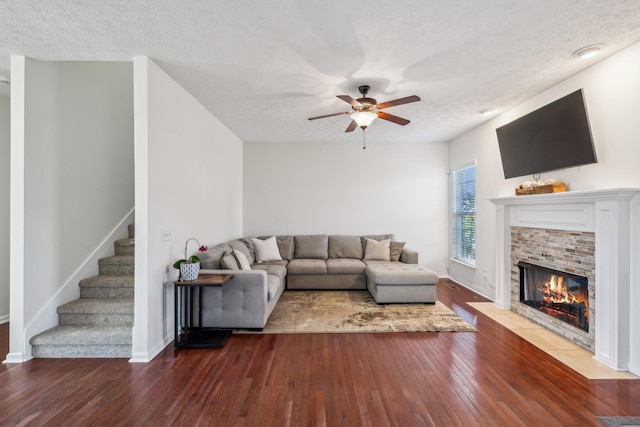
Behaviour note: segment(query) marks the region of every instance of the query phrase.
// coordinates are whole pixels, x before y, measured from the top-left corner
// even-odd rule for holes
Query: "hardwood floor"
[[[127,360],[105,359],[39,359],[20,364],[0,366],[0,425],[92,425],[336,426],[601,426],[596,416],[640,416],[640,380],[587,380],[538,349],[467,305],[467,301],[485,301],[481,297],[460,286],[449,287],[450,282],[441,281],[438,286],[438,298],[475,326],[479,332],[427,333],[254,335],[240,334],[231,336],[222,350],[175,350],[170,346],[149,364],[130,364]],[[0,351],[7,353],[8,327],[0,324]]]

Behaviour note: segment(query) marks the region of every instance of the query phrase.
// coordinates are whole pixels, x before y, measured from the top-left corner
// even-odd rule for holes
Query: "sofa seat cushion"
[[[282,265],[278,265],[274,263],[267,264],[263,263],[264,264],[255,264],[251,266],[251,270],[259,270],[266,271],[267,275],[272,275],[278,277],[281,281],[286,276],[287,270],[286,266]]]
[[[427,267],[422,265],[414,264],[406,264],[399,262],[384,262],[379,261],[375,262],[367,262],[366,273],[368,280],[380,285],[435,285],[438,280],[437,274]]]
[[[363,274],[367,265],[363,261],[356,259],[328,259],[326,262],[328,274]]]
[[[327,274],[327,265],[325,260],[317,259],[292,259],[287,266],[287,271],[289,275],[320,275]]]

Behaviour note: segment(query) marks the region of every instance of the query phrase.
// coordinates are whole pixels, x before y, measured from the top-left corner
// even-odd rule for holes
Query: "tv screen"
[[[583,97],[582,88],[539,109],[496,129],[505,178],[509,178],[537,174],[553,170],[589,164],[597,162],[595,150]]]

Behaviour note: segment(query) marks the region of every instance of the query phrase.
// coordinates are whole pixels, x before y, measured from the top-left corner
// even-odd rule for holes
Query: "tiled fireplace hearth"
[[[496,289],[495,302],[500,308],[513,311],[531,319],[593,352],[595,359],[615,369],[640,374],[640,189],[607,189],[522,196],[502,197],[490,199],[496,206]],[[550,309],[539,310],[522,302],[520,296],[520,264],[539,266],[550,271],[567,272],[566,277],[584,277],[588,284],[588,300],[583,303],[588,309],[588,324],[586,328],[577,327],[549,314]]]

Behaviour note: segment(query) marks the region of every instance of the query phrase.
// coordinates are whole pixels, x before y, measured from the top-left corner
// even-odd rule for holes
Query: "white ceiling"
[[[308,122],[308,117],[349,110],[350,106],[334,96],[340,93],[359,98],[357,86],[368,83],[372,88],[370,95],[380,102],[416,94],[423,101],[384,110],[412,121],[405,127],[377,119],[367,131],[367,142],[416,142],[448,140],[488,119],[478,114],[478,110],[495,107],[498,112],[521,102],[611,54],[640,40],[640,0],[423,0],[385,1],[305,0],[234,0],[230,1],[174,0],[47,0],[1,0],[0,5],[0,74],[9,75],[9,55],[21,55],[40,60],[106,60],[129,61],[135,55],[149,56],[245,142],[296,142],[361,141],[361,132],[343,133],[350,120],[346,115]],[[576,49],[596,43],[603,43],[602,55],[592,60],[578,60],[570,56]]]

